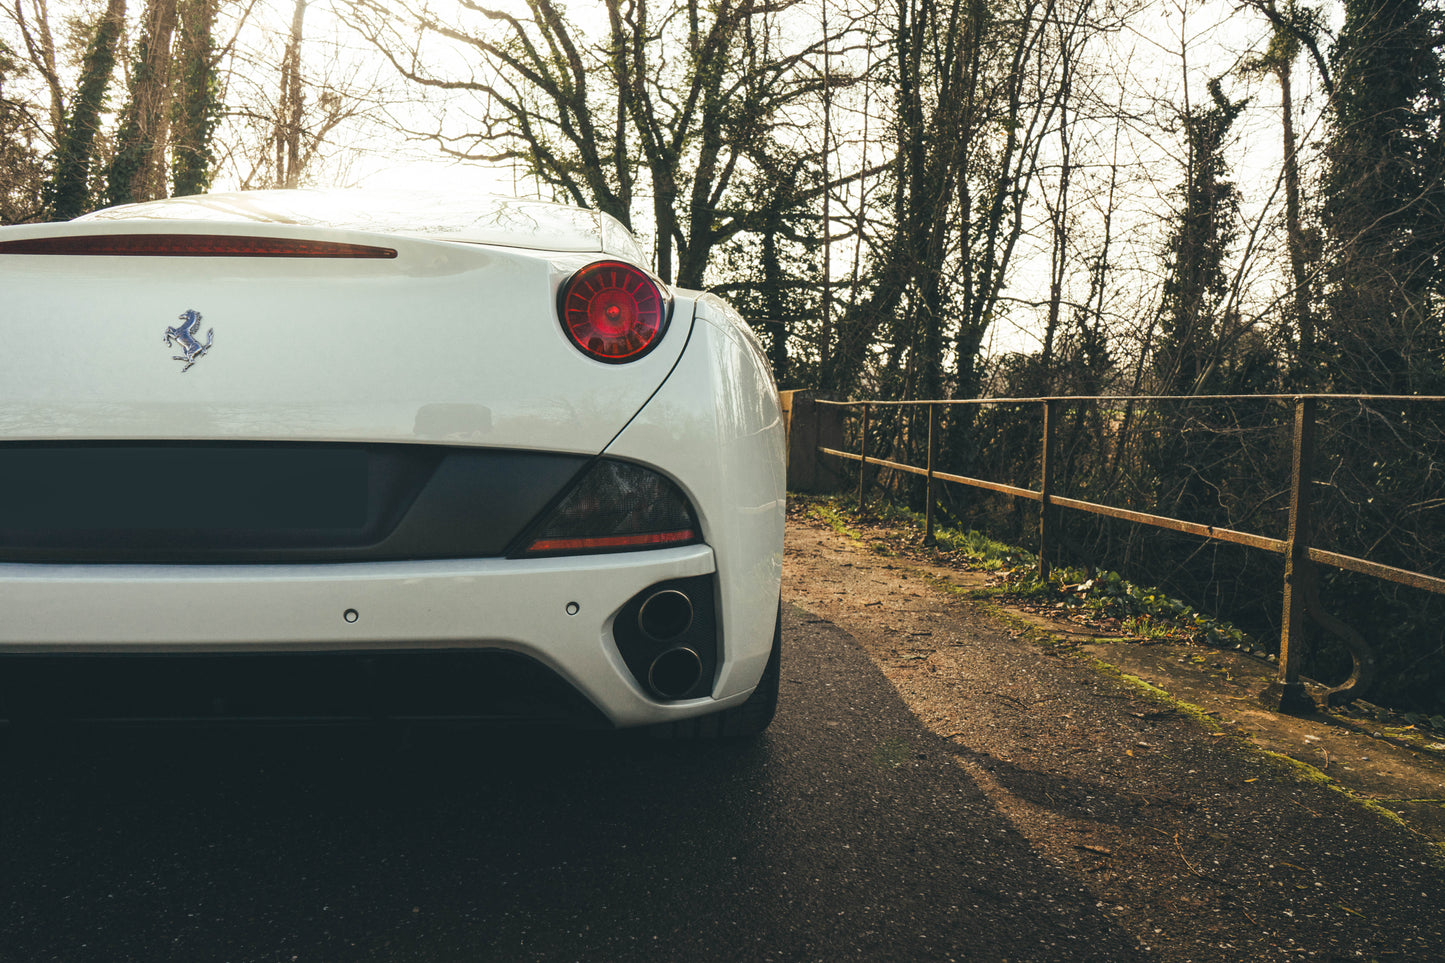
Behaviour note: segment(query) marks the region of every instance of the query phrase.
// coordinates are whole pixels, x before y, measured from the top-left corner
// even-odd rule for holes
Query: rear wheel
[[[781,640],[781,604],[776,621],[771,652],[764,671],[754,691],[745,702],[737,706],[706,715],[656,726],[653,731],[657,737],[667,739],[708,739],[750,737],[759,735],[768,728],[775,714],[779,692]]]

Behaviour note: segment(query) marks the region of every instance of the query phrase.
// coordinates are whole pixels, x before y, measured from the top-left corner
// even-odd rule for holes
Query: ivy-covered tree
[[[65,113],[51,167],[51,175],[42,194],[47,215],[53,220],[68,220],[86,212],[93,206],[91,175],[100,114],[104,107],[115,64],[116,48],[124,26],[125,0],[108,0],[105,12],[98,22],[86,50],[76,93]]]
[[[1445,242],[1445,155],[1441,148],[1440,124],[1445,107],[1445,80],[1438,46],[1439,16],[1416,0],[1346,0],[1344,25],[1330,56],[1335,88],[1331,99],[1321,215],[1328,245],[1325,261],[1327,324],[1324,365],[1328,384],[1334,390],[1438,394],[1445,389],[1445,345],[1441,330],[1442,246]]]
[[[820,225],[809,200],[820,175],[812,154],[761,143],[751,157],[758,173],[744,183],[741,202],[754,213],[755,229],[740,233],[719,246],[714,271],[722,281],[709,289],[731,300],[747,318],[763,342],[777,382],[784,387],[816,385],[817,356],[805,346],[817,345]]]
[[[1162,289],[1160,327],[1162,336],[1155,355],[1161,394],[1198,394],[1217,367],[1219,343],[1225,326],[1230,283],[1224,262],[1237,233],[1234,224],[1239,195],[1229,176],[1229,167],[1224,154],[1225,138],[1246,102],[1231,102],[1223,93],[1217,78],[1208,82],[1209,104],[1190,108],[1183,117],[1188,163],[1184,185],[1177,191],[1182,202],[1176,223],[1166,241],[1167,270]]]

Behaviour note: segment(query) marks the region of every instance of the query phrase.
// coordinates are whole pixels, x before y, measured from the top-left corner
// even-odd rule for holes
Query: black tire
[[[775,714],[779,693],[781,645],[781,607],[780,603],[769,660],[754,691],[743,704],[719,712],[653,727],[653,734],[662,739],[722,739],[756,737],[767,729]]]

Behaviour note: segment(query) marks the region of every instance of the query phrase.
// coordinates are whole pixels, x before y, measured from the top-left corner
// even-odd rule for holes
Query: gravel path
[[[948,742],[957,764],[1039,854],[1090,893],[1097,907],[1167,960],[1298,959],[1445,960],[1445,873],[1439,848],[1309,776],[1309,771],[1209,726],[1140,685],[1103,671],[1092,661],[1039,644],[982,605],[937,587],[920,567],[879,555],[818,522],[796,515],[790,523],[784,599],[849,634],[868,653],[923,724]]]

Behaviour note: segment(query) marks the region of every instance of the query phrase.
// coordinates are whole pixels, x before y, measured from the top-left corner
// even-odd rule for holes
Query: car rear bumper
[[[659,581],[711,574],[716,565],[711,548],[698,545],[644,552],[544,559],[497,559],[292,565],[0,565],[0,668],[25,656],[90,655],[505,652],[528,658],[550,670],[618,727],[671,721],[727,707],[745,699],[748,693],[664,703],[649,696],[629,671],[613,641],[613,621],[628,599]]]

